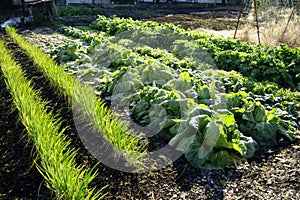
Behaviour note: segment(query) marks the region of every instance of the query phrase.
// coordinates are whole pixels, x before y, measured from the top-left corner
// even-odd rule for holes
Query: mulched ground
[[[300,133],[297,133],[295,141],[291,143],[281,140],[278,146],[270,149],[259,149],[254,158],[234,168],[228,168],[221,170],[211,171],[194,168],[182,157],[170,165],[158,171],[149,173],[139,174],[124,173],[110,168],[100,163],[98,170],[98,176],[91,185],[100,187],[107,184],[108,186],[106,199],[202,199],[300,199],[300,195],[298,191],[300,190]],[[34,82],[37,88],[42,87],[43,98],[53,101],[48,106],[54,108],[63,118],[67,119],[64,125],[71,126],[67,133],[69,138],[72,139],[72,146],[80,148],[78,159],[79,164],[83,162],[91,166],[98,162],[85,150],[78,137],[72,119],[72,114],[63,99],[57,97],[54,92],[55,88],[49,88],[45,79],[41,78],[41,74],[34,69],[34,65],[20,50],[16,45],[9,45],[19,55],[18,60],[23,64],[24,68],[30,68],[30,77],[34,78]],[[18,194],[22,189],[13,189],[19,186],[23,186],[29,183],[35,183],[28,186],[28,188],[38,188],[41,182],[41,177],[37,178],[31,175],[26,178],[22,178],[22,168],[16,171],[15,176],[9,175],[3,175],[6,163],[21,163],[17,161],[10,162],[10,158],[1,162],[1,180],[0,184],[1,194],[0,199],[10,199],[15,197],[27,199],[34,199],[39,193],[34,189],[29,192],[22,193],[18,196],[10,196],[10,190]],[[3,131],[14,130],[11,132],[24,132],[12,122],[17,121],[3,116],[9,116],[7,110],[1,111],[0,121],[11,125],[5,126],[1,125],[1,154],[10,146],[12,152],[23,152],[23,146],[16,142],[16,138],[22,137],[9,137],[6,142],[2,143]],[[16,177],[15,184],[6,185],[7,189],[2,191],[2,184],[15,179],[11,177]],[[7,108],[8,105],[2,106],[2,99],[7,101],[7,93],[1,93],[1,108]],[[51,199],[51,195],[45,192],[43,197]],[[30,153],[21,157],[26,160],[30,157]],[[33,161],[29,159],[28,166]],[[17,145],[8,145],[13,143]]]

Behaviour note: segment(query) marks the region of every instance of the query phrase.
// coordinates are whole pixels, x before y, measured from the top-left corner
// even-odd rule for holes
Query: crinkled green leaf
[[[220,150],[222,151],[215,152],[210,156],[211,158],[210,157],[211,164],[206,167],[206,168],[211,169],[220,169],[226,167],[232,167],[235,165],[239,164],[243,159],[243,158],[236,154],[235,153],[224,150]]]
[[[203,115],[199,115],[191,117],[190,122],[189,120],[189,125],[195,128],[195,130],[200,130],[198,131],[203,132],[207,125],[210,121],[211,119],[208,115],[202,114]]]
[[[246,120],[247,121],[251,121],[249,122],[255,123],[255,120],[252,112],[246,112],[242,115],[242,119]]]
[[[268,122],[261,122],[256,125],[257,135],[253,134],[254,139],[257,139],[258,142],[265,143],[267,144],[268,143],[272,145],[276,144],[277,142],[277,134],[278,126],[275,124]]]
[[[279,133],[290,140],[291,141],[293,141],[293,132],[291,131],[289,131],[285,128],[279,124],[278,127]]]
[[[219,112],[215,115],[214,116],[216,119],[222,121],[222,122],[226,127],[231,129],[232,131],[233,129],[236,125],[235,119],[233,114],[227,110],[226,109],[222,110],[224,111],[222,114],[220,110],[217,111]]]
[[[245,92],[239,91],[241,92],[235,93],[226,94],[226,101],[227,109],[232,110],[230,109],[237,108],[241,108],[242,104],[244,104],[244,99],[248,96],[246,92]]]
[[[203,104],[200,104],[194,108],[190,111],[189,116],[191,117],[199,115],[207,115],[211,117],[213,115],[213,111],[208,108],[209,107]]]
[[[199,150],[199,155],[202,155],[200,156],[205,157],[216,145],[220,146],[224,146],[223,139],[223,138],[219,141],[219,137],[224,133],[223,126],[219,124],[218,124],[214,121],[212,121],[207,124],[206,130],[205,130],[203,139],[202,144]],[[203,134],[202,133],[198,133],[201,134]],[[218,141],[219,143],[217,144]]]
[[[255,108],[253,112],[253,115],[255,122],[265,122],[267,117],[266,112],[264,107],[260,102],[256,102],[255,104]]]
[[[244,135],[240,133],[240,138],[242,142],[243,142],[247,149],[246,148],[246,152],[245,157],[248,158],[252,158],[254,155],[258,145],[256,141],[251,137],[244,136]]]
[[[196,135],[196,133],[192,135],[187,134],[188,132],[177,133],[169,142],[169,145],[173,146],[177,150],[183,152],[185,152],[189,147],[193,141]]]
[[[204,86],[199,86],[197,90],[198,94],[198,99],[201,100],[206,99],[210,99],[211,97],[209,89],[207,85],[202,85]]]

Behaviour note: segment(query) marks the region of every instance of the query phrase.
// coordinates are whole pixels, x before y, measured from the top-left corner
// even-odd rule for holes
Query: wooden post
[[[53,3],[53,7],[55,12],[56,18],[59,19],[59,17],[57,9],[55,3],[55,1],[53,0],[52,3]]]
[[[261,44],[260,41],[260,36],[259,29],[258,18],[257,11],[256,0],[254,0],[254,5],[255,13],[256,23],[258,38],[258,44],[260,45]]]
[[[295,6],[293,6],[293,8],[288,20],[288,21],[284,30],[282,34],[281,35],[280,39],[283,39],[283,36],[287,30],[289,24],[292,17],[294,13]]]
[[[239,14],[237,23],[234,35],[234,40],[236,37],[236,36],[239,24],[241,16],[243,9],[244,4],[244,0],[241,0],[241,8]]]

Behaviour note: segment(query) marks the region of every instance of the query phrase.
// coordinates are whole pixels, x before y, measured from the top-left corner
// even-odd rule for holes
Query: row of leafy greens
[[[191,38],[197,43],[210,53],[219,69],[229,70],[235,70],[246,76],[251,76],[259,81],[266,80],[272,81],[278,84],[282,87],[289,88],[295,91],[300,91],[300,48],[290,48],[286,45],[283,44],[277,47],[273,47],[266,45],[250,45],[247,43],[232,39],[226,39],[212,35],[202,34],[198,32],[192,32],[171,24],[165,24],[159,25],[158,23],[149,21],[145,22],[134,20],[130,18],[120,18],[115,16],[108,18],[104,16],[99,16],[91,25],[92,28],[105,32],[109,35],[116,35],[131,30],[152,30],[163,29],[161,31],[170,30],[174,33]],[[156,35],[149,31],[148,32],[150,36]],[[165,38],[168,40],[169,36]],[[146,42],[148,39],[146,36]]]
[[[292,92],[287,89],[283,89],[281,83],[264,81],[259,83],[251,74],[246,77],[236,72],[228,72],[217,69],[213,62],[217,58],[210,58],[209,50],[199,46],[199,37],[194,40],[181,35],[183,31],[171,26],[160,26],[154,23],[145,24],[123,19],[121,24],[118,20],[101,17],[93,23],[93,27],[101,22],[105,28],[101,28],[101,32],[84,28],[77,29],[64,27],[60,30],[65,34],[80,39],[81,43],[67,44],[56,52],[56,59],[64,65],[66,71],[73,74],[86,83],[94,87],[96,92],[110,101],[111,105],[128,110],[129,115],[140,125],[155,131],[178,151],[182,151],[189,162],[198,168],[217,169],[228,166],[232,166],[248,158],[253,157],[258,146],[275,146],[281,137],[292,141],[295,129],[299,127],[299,118],[298,114],[300,97],[299,92]],[[240,49],[251,51],[252,47],[241,43]],[[225,43],[222,48],[235,48],[239,45],[235,43],[229,45]],[[223,45],[214,38],[214,49]],[[123,34],[113,37],[118,31]],[[162,39],[167,35],[167,39]]]

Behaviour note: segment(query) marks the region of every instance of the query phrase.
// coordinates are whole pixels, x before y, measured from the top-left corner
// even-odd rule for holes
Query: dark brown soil
[[[208,12],[204,11],[202,12],[193,12],[189,14],[170,14],[158,17],[146,18],[140,19],[143,21],[155,21],[159,23],[172,23],[176,25],[179,25],[184,28],[193,30],[198,28],[202,28],[214,30],[234,30],[237,24],[238,12],[228,11]],[[76,17],[62,18],[61,23],[71,26],[87,26],[97,18],[93,16],[74,16]],[[249,24],[249,22],[241,21],[239,27]],[[134,15],[128,15],[133,17],[135,20]],[[111,16],[110,14],[106,16]]]
[[[155,21],[159,23],[172,23],[176,25],[179,25],[184,28],[193,30],[198,28],[202,28],[216,30],[234,30],[237,24],[238,15],[238,11],[228,11],[224,10],[214,11],[215,10],[209,11],[204,10],[202,11],[196,10],[188,14],[183,14],[178,11],[178,13],[169,11],[170,14],[162,14],[166,12],[164,11],[156,11],[157,13],[152,15],[159,17],[150,17],[142,18],[134,13],[129,13],[126,15],[123,13],[114,13],[110,11],[104,14],[108,16],[116,15],[122,17],[126,17],[130,16],[134,19],[139,19],[143,21]],[[61,18],[61,23],[71,26],[86,26],[88,25],[97,18],[94,16],[73,16],[75,17]],[[245,21],[240,21],[239,28],[250,23]],[[164,12],[160,14],[159,12]]]
[[[166,15],[166,16],[147,19],[143,19],[145,20],[149,20],[154,21],[161,23],[172,23],[176,25],[179,25],[184,28],[194,30],[192,29],[202,28],[214,30],[234,30],[237,24],[238,12],[218,11],[216,12],[194,12],[190,14],[176,14]],[[247,23],[241,20],[240,25],[241,27]]]

